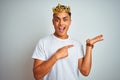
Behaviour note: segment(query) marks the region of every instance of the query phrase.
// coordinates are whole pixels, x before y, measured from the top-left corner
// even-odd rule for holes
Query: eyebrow
[[[54,16],[54,18],[61,19],[57,16]]]
[[[64,19],[69,18],[67,16],[65,17],[62,18]]]
[[[54,16],[54,18],[56,18],[60,20],[60,18],[58,16]],[[61,19],[65,19],[69,17],[67,16],[66,16]]]

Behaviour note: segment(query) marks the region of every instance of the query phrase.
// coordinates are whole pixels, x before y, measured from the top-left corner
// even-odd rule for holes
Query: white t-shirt
[[[59,38],[58,38],[52,34],[52,35],[49,36],[41,39],[40,40],[36,47],[34,52],[32,58],[42,60],[47,60],[60,48],[64,46],[71,45],[73,45],[73,47],[69,48],[68,51],[68,56],[65,58],[59,60],[55,63],[50,71],[47,75],[43,77],[43,80],[79,80],[79,76],[78,63],[78,59],[83,57],[84,56],[83,47],[81,44],[81,43],[78,42],[70,39],[71,38],[65,39],[64,40]]]

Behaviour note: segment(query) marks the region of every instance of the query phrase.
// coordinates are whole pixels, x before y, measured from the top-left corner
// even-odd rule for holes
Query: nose
[[[60,20],[59,25],[63,25],[64,21],[62,20]]]

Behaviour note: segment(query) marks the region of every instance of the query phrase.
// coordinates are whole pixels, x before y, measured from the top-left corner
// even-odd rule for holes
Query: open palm
[[[91,39],[86,40],[87,43],[94,45],[95,43],[103,40],[103,35],[99,35]]]

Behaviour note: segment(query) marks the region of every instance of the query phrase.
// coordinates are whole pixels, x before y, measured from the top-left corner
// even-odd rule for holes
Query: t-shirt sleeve
[[[44,48],[44,44],[41,39],[38,44],[37,44],[32,56],[33,59],[45,60],[45,53]]]
[[[81,58],[85,57],[84,56],[84,49],[82,44],[80,42],[79,44],[78,50],[79,52],[78,57]]]

